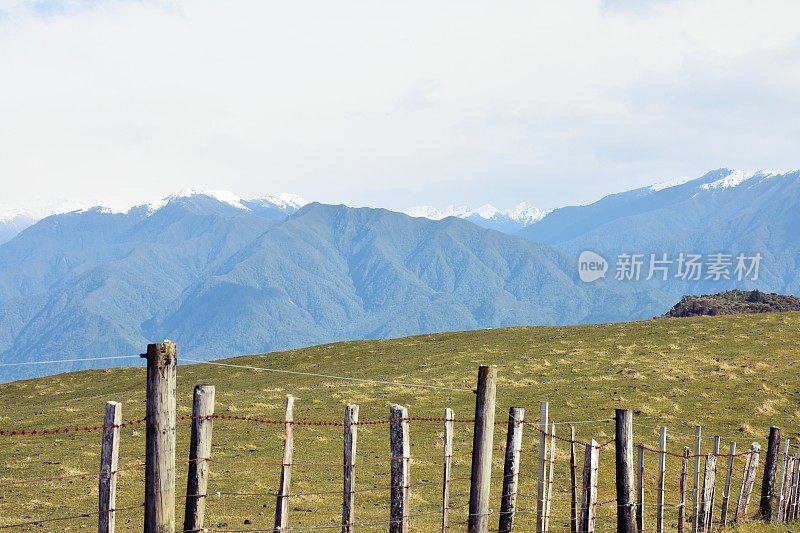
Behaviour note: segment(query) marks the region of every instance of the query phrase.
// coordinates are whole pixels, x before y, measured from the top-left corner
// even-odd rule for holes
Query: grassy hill
[[[693,425],[704,426],[704,451],[709,451],[713,434],[723,435],[723,451],[735,439],[741,452],[756,440],[764,445],[769,425],[779,425],[794,441],[800,434],[800,376],[795,366],[800,335],[800,312],[665,320],[593,326],[519,328],[427,335],[394,340],[339,343],[299,350],[227,360],[231,364],[406,383],[428,384],[462,390],[446,390],[361,382],[209,365],[180,365],[178,372],[178,414],[190,415],[192,386],[200,382],[217,386],[217,413],[281,419],[285,394],[296,396],[295,419],[340,421],[345,403],[359,403],[362,420],[386,419],[391,402],[407,405],[411,417],[439,417],[445,407],[452,407],[457,417],[471,418],[475,403],[472,393],[478,364],[498,365],[498,419],[504,420],[508,406],[526,406],[528,421],[537,419],[539,401],[548,401],[555,422],[609,419],[617,407],[634,409],[635,440],[656,447],[658,425],[669,426],[669,449],[677,453],[693,443]],[[63,435],[0,437],[0,525],[95,510],[100,433],[80,432]],[[216,420],[206,527],[213,529],[270,529],[275,500],[266,493],[277,485],[282,444],[282,426],[243,421]],[[0,385],[0,429],[60,427],[101,423],[105,400],[122,401],[125,421],[144,416],[144,368],[130,368],[76,373]],[[315,495],[292,497],[290,525],[337,525],[341,506],[341,427],[297,425],[292,492]],[[412,531],[435,531],[440,503],[441,423],[412,421],[410,430],[412,445]],[[379,424],[359,427],[356,515],[359,521],[385,519],[388,515],[388,426]],[[144,427],[134,426],[122,430],[118,508],[142,503]],[[456,424],[452,529],[462,530],[466,515],[471,439],[470,424]],[[525,428],[519,501],[519,530],[529,530],[534,523],[535,487],[537,433]],[[564,442],[557,443],[552,531],[564,531],[568,514],[568,449]],[[675,524],[679,462],[671,457],[667,460],[667,524]],[[599,501],[614,499],[612,448],[601,452]],[[578,439],[604,442],[614,435],[611,421],[577,424]],[[506,427],[496,426],[494,501],[498,501]],[[94,516],[35,527],[36,531],[75,531],[94,526]],[[141,509],[118,513],[118,531],[141,530]],[[648,455],[647,504],[655,503],[655,455]],[[178,423],[179,461],[188,455],[188,422]],[[599,531],[610,530],[615,509],[608,504],[599,509]],[[58,475],[72,478],[27,484],[14,481]],[[178,464],[178,494],[185,490],[186,464]],[[733,497],[737,498],[743,460],[736,463]],[[786,531],[749,524],[741,532]],[[560,424],[558,434],[568,436],[568,428]],[[359,530],[386,530],[384,525]]]

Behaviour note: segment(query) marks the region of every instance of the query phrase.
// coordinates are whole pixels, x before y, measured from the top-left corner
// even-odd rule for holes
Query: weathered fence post
[[[788,467],[789,467],[789,459],[790,439],[786,438],[784,442],[784,448],[783,453],[780,459],[780,474],[776,497],[776,508],[773,514],[774,521],[777,523],[782,523],[784,519],[785,492],[784,491]]]
[[[551,514],[552,497],[554,478],[554,468],[556,448],[555,446],[556,440],[556,427],[555,422],[551,424],[548,475],[546,498],[545,513],[544,533],[549,533],[550,529],[549,527]]]
[[[409,524],[410,455],[409,426],[407,409],[399,405],[391,405],[390,410],[390,440],[391,462],[391,477],[390,481],[391,491],[389,533],[407,533]]]
[[[536,514],[537,518],[536,533],[543,533],[544,525],[545,495],[545,482],[547,451],[547,431],[549,423],[548,416],[549,410],[549,406],[548,402],[540,402],[539,432],[540,434],[538,453],[537,486],[537,495]]]
[[[583,474],[583,483],[581,503],[580,524],[579,529],[580,533],[594,533],[595,529],[597,496],[597,482],[599,463],[599,445],[593,438],[585,447]]]
[[[207,496],[207,489],[209,470],[209,462],[211,457],[213,420],[215,397],[215,387],[210,385],[198,385],[194,388],[193,397],[193,413],[192,418],[185,507],[183,527],[183,532],[204,532],[205,507]]]
[[[616,426],[615,451],[616,469],[617,519],[617,533],[632,533],[636,532],[634,490],[633,443],[632,411],[624,409],[617,409],[615,418]]]
[[[736,452],[736,442],[732,440],[729,444],[728,464],[727,465],[725,482],[723,492],[722,505],[720,517],[720,525],[723,527],[727,526],[730,501],[731,490]]]
[[[273,533],[284,533],[288,527],[288,520],[289,502],[291,482],[291,471],[293,459],[293,417],[294,397],[287,394],[285,405],[284,440],[284,446],[278,490],[276,496],[276,502]]]
[[[468,524],[468,533],[488,533],[493,438],[495,414],[496,382],[496,366],[480,366],[478,376],[473,445]]]
[[[666,451],[667,443],[667,427],[660,427],[659,451],[658,466],[657,488],[656,533],[664,533],[665,529],[664,522],[665,490]]]
[[[750,450],[747,455],[747,459],[745,463],[741,490],[734,518],[735,522],[742,518],[746,517],[748,507],[753,489],[760,457],[760,445],[757,443],[753,443]]]
[[[644,528],[643,524],[644,518],[644,476],[645,472],[644,463],[644,445],[636,445],[637,451],[636,487],[636,523],[638,533],[643,533]]]
[[[719,457],[721,445],[721,437],[718,435],[714,435],[712,443],[712,453],[715,457],[714,466],[714,483],[711,489],[711,494],[709,514],[707,524],[708,531],[713,530],[714,512],[714,507],[716,499],[716,471],[719,461]]]
[[[766,521],[770,521],[773,515],[774,509],[773,501],[775,493],[775,479],[780,449],[780,429],[776,427],[771,427],[768,439],[767,450],[762,481],[762,488],[759,509],[759,517]]]
[[[144,533],[175,533],[175,461],[177,346],[172,341],[147,345],[147,353],[142,355],[147,361],[145,488]]]
[[[446,533],[449,528],[449,503],[452,466],[453,444],[453,432],[454,414],[452,408],[446,408],[444,412],[444,427],[443,450],[443,475],[442,498],[442,526],[441,533]]]
[[[711,521],[713,493],[715,484],[716,464],[717,456],[711,453],[706,456],[702,496],[700,513],[698,523],[698,528],[701,533],[708,533],[711,529]]]
[[[570,525],[570,533],[578,533],[578,510],[577,487],[577,473],[576,450],[576,431],[574,425],[570,425],[570,470],[571,492]]]
[[[509,414],[504,467],[498,533],[512,533],[513,525],[516,507],[518,481],[524,422],[524,408],[510,407]]]
[[[795,464],[795,471],[793,487],[793,496],[790,511],[790,520],[795,520],[798,515],[798,499],[800,499],[800,448],[799,448],[794,458]]]
[[[122,403],[110,401],[106,403],[105,410],[101,445],[100,466],[98,488],[99,495],[98,504],[98,533],[115,533],[115,514],[118,461],[120,438],[120,425],[122,421]]]
[[[700,502],[699,494],[700,488],[700,473],[701,455],[702,433],[702,426],[695,426],[694,466],[693,479],[692,520],[692,533],[698,533],[699,504]]]
[[[357,442],[357,435],[359,412],[359,406],[355,404],[346,405],[344,412],[343,431],[343,495],[342,518],[342,533],[352,533],[354,520],[355,496],[355,477]]]
[[[679,484],[679,497],[677,527],[678,533],[685,533],[686,511],[686,497],[689,459],[690,451],[689,447],[684,447],[681,465],[681,470]]]
[[[786,469],[782,490],[783,498],[781,506],[781,523],[788,523],[790,520],[790,515],[793,481],[795,470],[795,463],[793,457],[789,456],[787,446]]]

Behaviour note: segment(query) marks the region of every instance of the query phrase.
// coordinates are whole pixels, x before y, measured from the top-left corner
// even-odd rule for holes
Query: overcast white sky
[[[174,1],[0,0],[0,211],[24,210],[65,201],[121,207],[160,198],[179,188],[228,189],[247,198],[287,190],[318,201],[400,208],[421,204],[512,205],[524,200],[541,207],[588,202],[608,193],[681,176],[695,176],[717,167],[782,170],[800,167],[800,5],[796,0],[599,1],[437,2],[208,0]]]

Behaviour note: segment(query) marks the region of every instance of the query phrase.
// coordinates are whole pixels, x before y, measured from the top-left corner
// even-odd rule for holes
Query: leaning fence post
[[[773,500],[775,492],[775,479],[779,453],[780,443],[780,429],[776,427],[771,427],[768,439],[767,451],[762,482],[762,487],[759,511],[759,517],[766,521],[771,521],[774,511]]]
[[[721,513],[720,516],[720,525],[724,528],[728,523],[728,517],[730,501],[732,480],[733,476],[735,456],[736,456],[736,442],[732,440],[729,444],[728,464],[727,465],[725,482],[723,492]]]
[[[637,445],[637,451],[636,502],[636,524],[638,533],[643,533],[644,527],[644,476],[645,472],[644,465],[644,445]]]
[[[355,474],[356,460],[357,436],[359,410],[359,406],[355,404],[346,405],[344,412],[343,431],[343,495],[342,518],[342,533],[352,533],[353,529],[354,517]]]
[[[98,533],[115,533],[115,514],[117,477],[120,436],[120,425],[122,421],[122,403],[110,401],[106,403],[103,427],[98,488],[99,495],[98,504]]]
[[[473,445],[469,507],[468,528],[469,533],[484,533],[488,531],[490,496],[491,470],[494,425],[495,415],[496,381],[496,366],[480,366],[478,374],[477,392],[475,414],[475,425],[473,437]]]
[[[664,523],[665,489],[666,450],[667,444],[667,427],[663,426],[660,429],[659,450],[658,467],[657,490],[656,529],[656,533],[664,533],[665,528]]]
[[[556,424],[551,422],[550,442],[548,474],[545,513],[544,533],[549,533],[550,529],[550,522],[553,490],[554,476],[554,468],[556,448],[555,449],[556,437]]]
[[[199,532],[204,531],[205,504],[207,497],[207,489],[212,443],[212,435],[215,394],[215,387],[210,385],[198,385],[194,388],[189,457],[183,532]]]
[[[453,444],[453,432],[454,414],[452,408],[446,408],[444,412],[443,466],[442,506],[442,526],[441,533],[446,533],[449,528],[449,519],[448,515],[449,509],[449,502],[452,466]]]
[[[274,525],[274,533],[282,533],[287,531],[288,525],[289,498],[290,494],[291,478],[291,471],[293,459],[293,416],[294,396],[287,395],[285,403],[284,444],[283,457],[278,489],[276,497],[276,501]]]
[[[711,521],[713,494],[715,484],[716,464],[717,456],[711,453],[706,456],[704,476],[701,505],[701,509],[698,522],[698,528],[701,533],[706,533],[711,531]]]
[[[624,409],[617,409],[615,419],[616,424],[615,447],[616,473],[617,517],[617,533],[632,533],[636,531],[635,513],[633,445],[632,411]]]
[[[746,517],[748,507],[753,489],[760,457],[760,445],[757,443],[753,443],[749,452],[745,464],[742,482],[742,486],[734,518],[735,522],[742,518]]]
[[[699,499],[700,483],[701,447],[702,441],[702,427],[698,425],[695,429],[694,463],[693,482],[692,519],[692,533],[698,533],[698,522],[700,497]]]
[[[576,451],[576,431],[574,425],[570,425],[570,470],[571,492],[570,523],[570,533],[578,533],[578,510],[577,487],[577,474]]]
[[[409,520],[410,457],[409,426],[407,408],[397,405],[391,405],[390,410],[390,440],[391,462],[391,478],[390,482],[391,490],[389,533],[408,533]]]
[[[502,489],[498,533],[512,533],[516,507],[518,481],[524,422],[524,408],[511,407],[509,413]]]
[[[597,482],[599,463],[599,445],[593,438],[585,447],[583,474],[583,483],[581,503],[580,524],[579,529],[580,533],[594,533],[595,529],[597,498]]]
[[[547,450],[547,431],[549,422],[548,417],[549,406],[548,402],[540,402],[539,430],[540,436],[539,441],[538,456],[537,485],[537,495],[536,514],[537,518],[536,533],[543,533],[544,523],[545,497],[545,481]]]
[[[168,341],[147,345],[147,353],[142,355],[147,361],[146,439],[144,533],[173,533],[175,529],[175,456],[177,347],[175,343]]]
[[[677,528],[678,533],[685,533],[686,511],[686,496],[687,486],[688,470],[690,450],[689,447],[684,447],[681,465],[681,471],[679,483],[678,523]]]

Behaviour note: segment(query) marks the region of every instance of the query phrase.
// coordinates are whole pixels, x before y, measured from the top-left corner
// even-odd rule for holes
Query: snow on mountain
[[[417,206],[406,209],[403,213],[416,218],[427,218],[433,220],[439,220],[449,217],[456,217],[468,220],[480,226],[508,233],[513,233],[542,219],[548,213],[523,202],[512,208],[501,210],[490,204],[485,204],[475,209],[470,209],[465,206],[448,206],[442,209],[429,206]]]
[[[653,184],[649,187],[650,191],[655,192],[681,185],[682,185],[690,181],[695,178],[687,177],[681,177],[674,179],[670,180]]]
[[[725,177],[712,182],[701,185],[701,189],[707,190],[716,189],[724,189],[736,187],[747,181],[756,178],[766,179],[777,175],[775,172],[767,171],[747,172],[749,171],[732,171],[729,175]]]
[[[310,203],[308,200],[292,193],[278,193],[256,199],[258,201],[264,202],[283,209],[298,209]]]

